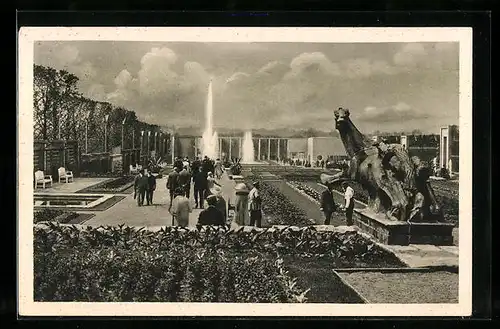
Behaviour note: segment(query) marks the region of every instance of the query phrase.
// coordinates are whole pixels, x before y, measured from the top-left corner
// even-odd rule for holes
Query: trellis
[[[46,174],[56,177],[58,176],[58,168],[63,167],[73,172],[76,177],[79,173],[79,167],[80,165],[78,145],[76,141],[63,141],[65,140],[48,141],[36,140],[34,143],[34,171],[42,170]]]

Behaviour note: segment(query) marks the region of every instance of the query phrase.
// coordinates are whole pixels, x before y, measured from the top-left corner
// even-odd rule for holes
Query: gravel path
[[[391,273],[369,272],[341,273],[342,278],[350,284],[371,303],[399,303],[403,304],[410,303],[458,303],[458,287],[459,281],[458,274],[442,271],[444,272],[420,273]]]

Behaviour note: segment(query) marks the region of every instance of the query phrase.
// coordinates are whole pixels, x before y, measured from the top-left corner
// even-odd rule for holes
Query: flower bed
[[[309,196],[315,200],[319,202],[321,202],[321,193],[318,191],[298,181],[289,181],[290,184],[302,192]]]
[[[276,187],[262,181],[260,190],[263,204],[263,212],[270,216],[269,220],[271,225],[281,225],[304,226],[308,226],[312,224],[308,219],[305,212],[292,202]]]
[[[62,210],[54,209],[45,209],[34,212],[34,223],[37,223],[47,221],[54,221],[58,223],[63,223],[61,224],[67,223],[79,216],[79,214],[75,212],[67,212]]]
[[[135,177],[133,176],[119,176],[121,177],[114,178],[94,185],[83,189],[76,192],[77,193],[119,193],[124,191],[128,189],[133,186]]]
[[[35,227],[34,238],[35,301],[184,301],[237,302],[293,302],[306,301],[308,287],[299,285],[287,273],[287,262],[292,262],[297,258],[314,260],[314,256],[332,267],[375,266],[401,266],[401,262],[394,256],[354,232],[317,232],[313,227],[295,231],[288,229],[259,232],[234,231],[210,229],[200,231],[168,227],[157,232],[138,230],[128,227],[88,228],[84,230],[75,227],[52,224],[45,228]]]
[[[83,214],[56,209],[44,209],[42,210],[34,212],[34,223],[49,222],[54,222],[64,224],[78,224],[82,222],[86,221],[95,215],[87,213]]]

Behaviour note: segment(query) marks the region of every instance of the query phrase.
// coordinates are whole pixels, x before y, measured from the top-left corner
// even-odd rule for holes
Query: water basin
[[[60,193],[35,193],[33,198],[34,200],[34,208],[66,208],[71,209],[75,208],[84,209],[91,209],[113,197],[113,195],[93,194]]]

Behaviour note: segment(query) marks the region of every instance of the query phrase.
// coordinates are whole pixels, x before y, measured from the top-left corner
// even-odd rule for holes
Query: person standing
[[[216,177],[219,181],[221,179],[223,172],[223,166],[222,162],[218,157],[215,162],[214,168]]]
[[[207,177],[207,187],[205,191],[205,199],[207,199],[209,195],[213,194],[211,193],[212,189],[216,186],[220,187],[222,186],[218,183],[216,181],[212,172],[208,172]]]
[[[139,181],[142,175],[142,171],[140,169],[135,177],[134,182],[134,199],[137,199],[139,206],[139,191],[138,189]]]
[[[194,172],[193,177],[194,194],[195,204],[195,208],[204,208],[204,204],[205,192],[207,188],[207,177],[205,172],[203,172],[202,168],[198,166],[197,172]]]
[[[201,165],[202,165],[202,169],[205,173],[206,174],[212,170],[210,170],[211,166],[211,163],[208,157],[209,156],[204,156],[204,158]]]
[[[189,158],[187,157],[185,157],[183,161],[183,168],[186,167],[189,173],[191,171]]]
[[[184,194],[184,190],[180,188],[177,188],[174,193],[175,198],[172,203],[170,210],[169,210],[172,216],[172,226],[188,227],[189,222],[189,214],[193,211],[189,200]]]
[[[148,179],[148,184],[146,194],[147,205],[152,205],[153,203],[153,195],[156,188],[156,178],[149,170],[147,175]]]
[[[144,204],[144,200],[146,192],[148,185],[148,179],[149,178],[144,175],[144,170],[141,170],[139,174],[136,178],[135,182],[134,182],[137,200],[137,205],[139,206],[143,206]]]
[[[178,173],[179,172],[182,170],[183,166],[183,161],[181,157],[179,156],[178,156],[175,161],[174,163],[174,167],[178,169]]]
[[[222,192],[221,188],[214,187],[212,190],[212,194],[216,197],[216,202],[215,206],[223,215],[224,223],[228,222],[227,221],[228,213],[227,207],[227,203],[222,194]]]
[[[249,202],[250,222],[250,226],[254,226],[261,227],[262,217],[262,202],[259,189],[261,184],[258,182],[254,182],[253,187],[250,191],[248,197]]]
[[[200,212],[198,219],[197,228],[199,229],[205,225],[211,225],[224,226],[225,224],[224,218],[222,213],[216,208],[217,200],[216,196],[212,195],[207,198],[207,203],[208,207]]]
[[[172,205],[173,200],[175,196],[174,194],[179,185],[178,181],[179,179],[179,170],[176,166],[169,174],[167,180],[166,186],[169,191],[170,199],[170,203],[169,210]]]
[[[348,182],[344,181],[343,183],[342,181],[342,188],[344,192],[344,196],[345,204],[342,208],[345,212],[346,218],[346,223],[349,227],[353,225],[353,219],[352,219],[354,207],[354,191]]]
[[[201,166],[201,162],[199,158],[200,157],[196,157],[194,161],[192,162],[191,166],[191,170],[193,174],[196,174],[199,170]]]
[[[190,195],[190,189],[191,175],[188,170],[188,166],[184,166],[182,170],[179,174],[178,180],[179,184],[179,187],[184,191],[184,195],[189,199]]]
[[[333,195],[333,186],[332,184],[328,184],[327,189],[326,189],[322,192],[321,199],[321,206],[320,210],[324,213],[325,219],[324,225],[330,225],[331,218],[337,207],[334,200]]]

